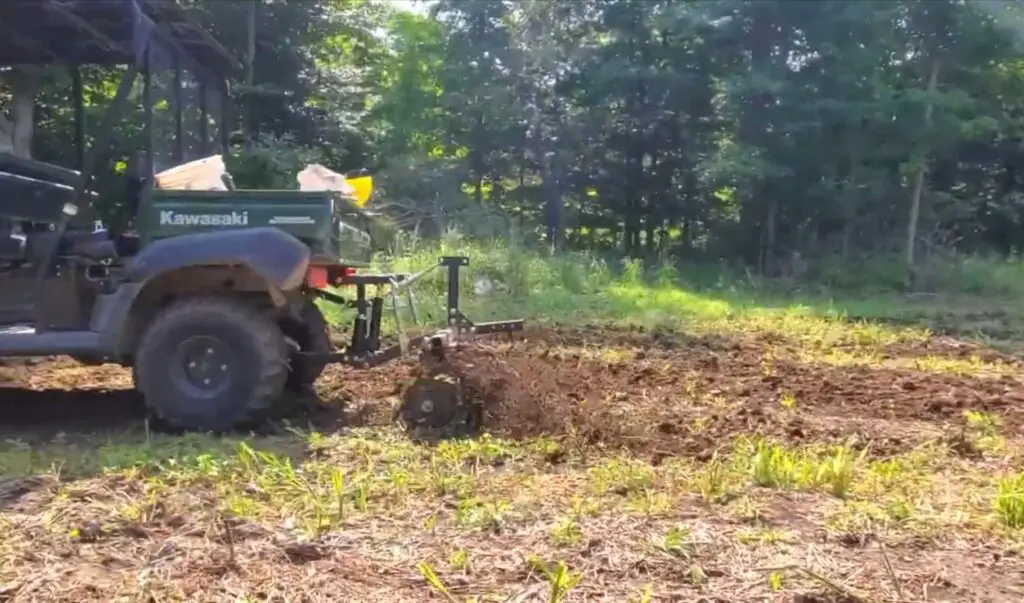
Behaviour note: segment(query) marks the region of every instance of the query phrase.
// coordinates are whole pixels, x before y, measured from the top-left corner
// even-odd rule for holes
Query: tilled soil
[[[467,391],[485,406],[487,429],[512,437],[575,434],[596,445],[625,448],[658,456],[680,454],[708,457],[738,435],[764,436],[795,443],[852,441],[856,445],[870,445],[870,454],[883,455],[902,451],[931,439],[956,436],[966,410],[1000,413],[1010,438],[1024,431],[1024,382],[1015,377],[981,378],[863,366],[837,366],[801,362],[794,354],[757,342],[732,342],[722,339],[689,339],[642,333],[608,333],[592,330],[565,334],[539,330],[502,343],[479,344],[458,352],[454,363],[468,375]],[[321,390],[326,399],[346,401],[353,410],[350,416],[360,425],[388,419],[365,404],[396,394],[396,385],[411,377],[415,368],[408,364],[358,373],[335,368],[325,376]]]
[[[465,377],[464,394],[483,405],[485,428],[504,437],[571,436],[575,443],[599,449],[625,449],[656,464],[671,455],[707,459],[740,436],[763,436],[795,444],[852,441],[873,456],[888,456],[937,438],[961,444],[965,410],[988,411],[1001,416],[1007,438],[1019,438],[1024,430],[1024,382],[1015,376],[968,377],[866,366],[838,366],[800,361],[800,351],[769,339],[742,340],[595,329],[539,330],[480,341],[450,355]],[[752,527],[698,501],[675,500],[669,518],[657,521],[619,514],[581,521],[588,538],[576,553],[549,550],[550,555],[571,555],[570,564],[588,576],[570,600],[626,600],[647,583],[658,583],[656,601],[837,601],[880,600],[1019,601],[1020,554],[1000,544],[947,537],[949,548],[901,544],[881,554],[852,539],[823,536],[816,495],[760,492],[758,524],[782,526],[793,533],[776,546],[742,544],[736,535]],[[182,516],[162,529],[156,510],[148,532],[73,545],[37,526],[5,577],[0,571],[0,600],[101,601],[138,589],[138,576],[146,575],[190,600],[235,600],[244,592],[262,593],[256,600],[430,600],[407,551],[415,548],[415,558],[447,559],[454,543],[469,550],[485,572],[475,575],[451,571],[444,577],[456,593],[474,594],[488,579],[505,589],[530,582],[521,560],[524,552],[551,549],[548,527],[473,535],[448,526],[435,534],[411,528],[393,536],[381,532],[388,521],[342,530],[314,543],[280,544],[270,536],[254,536],[272,528],[239,524],[219,538],[214,527],[194,527]],[[89,367],[61,358],[0,365],[0,438],[26,440],[60,437],[101,442],[105,432],[141,430],[144,416],[128,370],[114,366]],[[363,371],[338,366],[329,368],[317,384],[322,411],[307,417],[322,428],[389,424],[401,387],[417,374],[417,362],[410,360]],[[826,567],[826,574],[876,598],[859,599],[813,580],[782,598],[769,598],[763,569],[794,561]],[[636,543],[674,530],[681,521],[692,531],[693,548],[685,559],[636,547]],[[891,356],[975,356],[979,350],[958,342],[938,340],[884,351]],[[12,525],[36,525],[38,508],[25,501],[8,514]],[[508,600],[540,600],[544,584],[530,586]],[[701,587],[693,576],[690,553],[711,583]],[[986,351],[986,358],[1017,366],[1016,360]],[[297,550],[316,552],[314,559],[296,560]],[[60,578],[38,579],[42,567]],[[86,497],[75,508],[86,509],[92,500]],[[232,567],[238,557],[246,571]]]
[[[572,434],[595,446],[626,448],[658,457],[679,454],[707,458],[738,435],[764,436],[795,443],[852,441],[879,455],[899,452],[933,438],[954,437],[967,409],[1001,414],[1007,437],[1020,436],[1024,427],[1024,382],[1015,376],[980,378],[865,366],[837,366],[803,362],[783,347],[760,341],[735,341],[640,332],[604,331],[595,328],[570,331],[532,330],[524,334],[474,343],[449,356],[465,375],[465,396],[484,405],[486,429],[512,438]],[[18,431],[20,438],[43,433],[133,428],[143,416],[138,398],[132,391],[129,370],[114,366],[88,367],[65,358],[0,366],[0,422],[5,432]],[[391,404],[418,369],[412,359],[368,370],[331,366],[317,384],[320,401],[324,409],[343,411],[342,421],[349,425],[376,425],[392,421]],[[337,421],[337,414],[328,412],[314,421]]]

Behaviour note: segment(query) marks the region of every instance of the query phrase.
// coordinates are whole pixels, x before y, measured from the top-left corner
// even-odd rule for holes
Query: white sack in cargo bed
[[[352,196],[356,191],[346,180],[344,176],[321,165],[317,164],[310,164],[297,175],[297,179],[299,183],[300,190],[307,191],[316,191],[325,190],[338,191],[348,196]]]
[[[156,186],[161,189],[178,190],[228,190],[222,178],[226,171],[226,167],[221,155],[214,155],[209,157],[196,160],[162,171],[154,176]]]

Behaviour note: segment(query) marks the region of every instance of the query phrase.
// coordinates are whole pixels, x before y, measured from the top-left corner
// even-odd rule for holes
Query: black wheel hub
[[[473,427],[472,414],[463,402],[461,387],[456,380],[421,378],[414,382],[403,392],[399,415],[407,427],[434,430],[459,430]]]
[[[193,395],[201,397],[210,397],[220,393],[230,386],[234,367],[234,355],[225,343],[216,338],[208,336],[194,336],[184,341],[177,346],[175,357],[171,359],[175,385],[188,391]]]

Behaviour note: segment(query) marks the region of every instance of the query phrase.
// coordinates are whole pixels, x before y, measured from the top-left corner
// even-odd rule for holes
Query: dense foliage
[[[768,275],[793,274],[810,259],[833,258],[838,262],[899,253],[900,263],[914,265],[953,251],[1016,253],[1024,239],[1024,23],[1013,3],[939,0],[862,1],[626,0],[437,0],[417,13],[385,0],[194,0],[190,3],[201,21],[240,57],[252,56],[251,81],[239,86],[233,138],[240,147],[234,164],[242,182],[266,187],[287,181],[298,162],[315,159],[339,170],[371,168],[383,187],[377,202],[403,225],[428,233],[454,227],[469,235],[512,236],[574,248],[613,249],[632,255],[735,260]],[[69,130],[70,111],[40,108],[35,153],[49,158]],[[110,79],[95,74],[85,80],[92,97],[112,93]],[[250,46],[246,24],[254,6],[256,39]]]

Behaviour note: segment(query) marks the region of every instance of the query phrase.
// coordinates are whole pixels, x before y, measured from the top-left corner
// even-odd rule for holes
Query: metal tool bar
[[[350,301],[328,291],[316,290],[319,296],[328,301],[356,309],[351,342],[346,351],[331,353],[300,353],[299,355],[314,362],[341,363],[363,368],[373,367],[404,356],[417,347],[444,348],[455,344],[462,334],[480,335],[484,334],[518,332],[524,329],[524,320],[512,320],[475,323],[462,312],[460,294],[461,268],[468,265],[469,259],[463,256],[446,256],[439,259],[437,264],[412,275],[355,275],[348,277],[341,283],[356,286],[356,300]],[[426,275],[443,267],[446,273],[446,328],[429,335],[407,338],[401,322],[399,310],[399,294],[404,291],[408,299],[414,322],[419,325],[415,298],[410,287]],[[384,310],[384,296],[390,296],[399,338],[399,343],[380,350],[381,321]],[[381,296],[379,288],[373,297],[367,297],[366,286],[389,286],[388,292]]]

